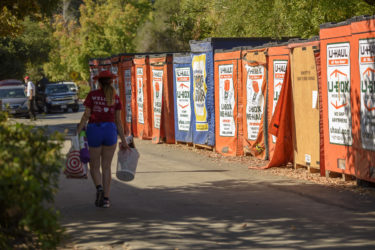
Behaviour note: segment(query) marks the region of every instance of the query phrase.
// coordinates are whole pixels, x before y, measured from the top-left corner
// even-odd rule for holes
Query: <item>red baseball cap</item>
[[[25,76],[24,79],[24,80],[28,80],[29,78],[29,76]]]
[[[110,72],[111,71],[106,70],[104,71],[102,71],[92,79],[97,80],[101,78],[113,78],[118,77]]]

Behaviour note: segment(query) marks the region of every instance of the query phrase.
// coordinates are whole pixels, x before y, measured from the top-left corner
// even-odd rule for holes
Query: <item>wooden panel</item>
[[[295,126],[296,141],[295,142],[295,164],[319,168],[320,151],[319,114],[318,89],[318,84],[317,73],[313,49],[311,45],[306,47],[302,47],[294,48],[291,53],[293,98],[294,102]],[[313,107],[313,96],[317,97],[316,98]]]

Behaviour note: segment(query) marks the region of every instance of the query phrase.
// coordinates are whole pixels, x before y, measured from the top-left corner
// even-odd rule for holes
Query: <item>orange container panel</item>
[[[216,151],[224,155],[231,156],[243,155],[242,138],[243,134],[242,123],[242,103],[237,102],[242,98],[242,88],[240,75],[242,67],[241,62],[241,48],[235,48],[231,50],[215,50],[214,59],[215,101],[215,147]],[[241,98],[237,97],[241,94]]]
[[[250,48],[242,51],[242,79],[241,81],[242,85],[241,89],[243,102],[242,116],[243,130],[243,149],[245,153],[249,153],[254,156],[261,159],[267,159],[267,147],[265,139],[265,129],[267,120],[265,116],[268,112],[265,112],[266,108],[267,75],[267,48],[257,49]]]
[[[165,141],[167,143],[175,143],[174,122],[174,109],[173,86],[173,58],[171,54],[160,54],[158,55],[151,55],[150,58],[151,90],[151,102],[152,106],[151,110],[152,130],[152,143],[160,143]]]
[[[267,64],[268,66],[268,108],[267,112],[268,120],[268,127],[274,112],[276,105],[278,101],[285,75],[289,57],[289,51],[287,45],[277,45],[275,46],[269,47],[267,52],[268,56]],[[275,147],[276,141],[276,137],[268,133],[269,159],[272,159]]]
[[[122,104],[125,111],[123,118],[122,116],[124,126],[125,134],[128,135],[136,134],[134,131],[135,126],[132,125],[136,121],[133,116],[134,114],[132,107],[136,101],[136,97],[133,86],[135,81],[135,68],[133,63],[133,59],[134,55],[122,54],[121,58],[119,78],[120,79],[119,84],[120,91]]]
[[[351,33],[350,22],[343,22],[336,24],[325,24],[321,25],[321,35],[320,33],[321,47],[322,97],[323,128],[324,138],[324,149],[325,167],[326,171],[355,175],[354,156],[352,146],[353,142],[352,129],[352,107],[353,101],[351,97],[351,52]]]
[[[149,57],[146,55],[136,55],[133,60],[135,67],[136,86],[135,88],[137,101],[135,110],[136,114],[137,127],[135,136],[139,138],[150,140],[152,135],[151,116],[151,93],[150,76]]]
[[[370,17],[360,17],[354,18],[351,23],[351,30],[352,34],[351,43],[351,70],[352,74],[351,93],[352,106],[353,134],[353,140],[352,149],[349,154],[353,154],[355,167],[355,174],[358,179],[375,182],[375,16]]]

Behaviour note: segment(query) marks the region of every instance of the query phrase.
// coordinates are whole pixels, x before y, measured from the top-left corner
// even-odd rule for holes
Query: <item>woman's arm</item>
[[[77,128],[77,133],[78,135],[81,131],[86,125],[88,120],[89,120],[91,113],[91,109],[87,107],[86,107],[85,111],[82,116],[81,120]]]
[[[125,149],[129,148],[128,144],[126,142],[124,131],[122,124],[121,115],[121,110],[116,110],[115,117],[115,121],[120,138],[122,143],[121,146]]]

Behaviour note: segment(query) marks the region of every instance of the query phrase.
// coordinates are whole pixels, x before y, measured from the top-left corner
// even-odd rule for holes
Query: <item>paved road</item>
[[[135,140],[141,155],[135,181],[127,183],[119,181],[114,177],[111,196],[112,207],[108,209],[94,207],[95,191],[91,179],[84,180],[60,179],[60,190],[56,197],[56,206],[61,212],[61,222],[70,236],[62,248],[89,249],[375,249],[375,197],[366,197],[347,191],[341,191],[303,181],[297,181],[286,177],[274,176],[265,171],[247,169],[245,165],[223,161],[218,163],[207,157],[190,150],[179,147],[164,145],[154,145],[149,141]],[[75,114],[55,114],[42,117],[35,124],[39,126],[49,124],[49,131],[66,131],[69,137],[82,113]],[[67,141],[64,150],[67,151],[69,145]],[[111,168],[115,170],[116,159]]]

